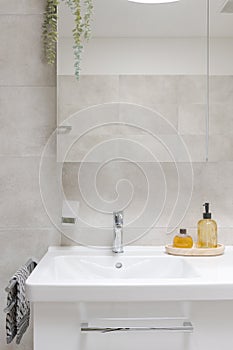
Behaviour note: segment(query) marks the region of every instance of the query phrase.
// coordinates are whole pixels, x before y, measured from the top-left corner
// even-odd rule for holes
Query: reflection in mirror
[[[200,215],[199,208],[204,199],[200,183],[195,184],[195,174],[201,172],[206,160],[206,131],[208,127],[209,162],[229,160],[232,138],[228,137],[231,121],[232,103],[229,91],[232,86],[233,64],[233,23],[231,15],[225,13],[227,6],[221,7],[222,1],[212,0],[210,11],[210,60],[207,56],[207,0],[182,0],[166,4],[141,4],[128,1],[95,0],[92,28],[92,38],[85,48],[81,65],[81,74],[79,82],[74,76],[74,67],[72,31],[74,24],[72,15],[63,2],[59,6],[58,77],[58,122],[57,145],[58,162],[61,169],[63,200],[79,201],[78,225],[75,229],[61,228],[64,234],[77,242],[94,246],[112,246],[112,211],[124,209],[124,239],[127,244],[134,242],[163,244],[171,241],[171,236],[161,233],[172,233],[178,225],[193,228]],[[208,125],[206,121],[207,83],[207,61],[210,69],[209,91],[210,111]],[[195,196],[191,197],[194,184]],[[219,115],[224,116],[220,122]]]

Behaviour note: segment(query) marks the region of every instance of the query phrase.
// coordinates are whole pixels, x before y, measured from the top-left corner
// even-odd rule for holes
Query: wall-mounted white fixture
[[[127,1],[132,2],[144,4],[159,4],[168,3],[177,2],[180,0],[129,0]]]
[[[77,224],[79,206],[79,202],[77,201],[64,200],[63,202],[62,209],[62,225],[68,226]]]

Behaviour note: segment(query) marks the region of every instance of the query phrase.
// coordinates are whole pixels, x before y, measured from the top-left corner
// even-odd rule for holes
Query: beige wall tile
[[[207,111],[206,109],[206,105],[202,104],[187,104],[179,106],[179,126],[178,130],[180,134],[185,135],[205,135],[206,131],[206,115]],[[233,131],[233,117],[232,119],[233,111],[233,104],[215,103],[210,105],[209,124],[209,135],[232,135]]]
[[[133,228],[125,227],[123,235],[124,245],[164,245],[170,243],[174,234],[167,234],[164,227],[152,229],[144,228]],[[108,249],[112,249],[113,239],[113,232],[112,228],[103,228],[99,229],[93,228],[81,228],[76,235],[77,241],[81,244],[85,244],[86,246],[95,247],[98,249],[105,247]],[[64,246],[69,245],[75,245],[74,241],[73,241],[68,237],[62,235],[62,240],[61,244]]]
[[[54,68],[42,61],[43,56],[43,52],[41,35],[42,15],[29,15],[25,16],[17,15],[1,16],[0,27],[1,57],[0,66],[0,86],[10,86],[8,85],[19,86],[25,85],[34,86],[55,86],[54,72]]]
[[[55,109],[56,103],[55,88],[51,87],[0,87],[0,117],[1,121],[0,136],[0,154],[12,156],[13,155],[36,156],[40,155],[50,135],[56,127],[56,113]]]
[[[46,1],[44,0],[33,0],[29,1],[25,0],[1,0],[1,4],[0,11],[1,14],[39,14],[43,13],[45,9]]]
[[[226,104],[230,103],[231,104],[233,103],[232,99],[233,93],[233,76],[211,76],[210,79],[210,102],[213,103],[219,103]]]
[[[223,228],[220,227],[218,230],[218,241],[223,244],[226,245],[233,245],[233,227]]]
[[[90,157],[88,157],[88,161],[95,161],[105,159],[107,155],[101,151],[99,153],[97,148],[101,147],[101,143],[112,139],[119,134],[120,130],[119,125],[119,119],[118,104],[107,104],[76,113],[63,124],[73,127],[69,133],[58,133],[58,160],[61,161],[64,159],[67,161],[81,161],[90,151]],[[111,147],[107,146],[106,151],[109,151],[111,157],[113,144]],[[98,152],[92,155],[92,150]],[[116,151],[113,155],[116,156]]]
[[[178,76],[177,79],[177,103],[180,104],[205,104],[206,102],[206,80],[205,76],[195,76],[189,75],[191,76]]]
[[[90,162],[104,162],[113,159],[128,159],[137,162],[185,162],[192,161],[197,162],[205,160],[205,136],[182,135],[182,139],[179,135],[170,135],[162,134],[153,136],[144,132],[144,134],[127,134],[127,130],[125,135],[119,134],[119,127],[114,134],[114,128],[110,129],[111,133],[103,135],[100,130],[92,131],[80,138],[72,133],[59,135],[58,140],[58,161],[79,162],[83,161]]]
[[[65,246],[74,245],[83,245],[89,247],[96,247],[96,249],[100,249],[104,247],[109,248],[112,246],[113,237],[113,233],[112,228],[87,228],[83,227],[78,229],[74,232],[68,232],[67,235],[62,234],[61,243],[61,245]]]
[[[85,226],[85,223],[98,227],[112,227],[112,222],[111,211],[128,202],[127,208],[125,210],[125,225],[136,227],[147,227],[152,224],[157,217],[162,207],[164,199],[164,192],[165,186],[162,177],[159,177],[160,173],[160,169],[155,167],[153,163],[144,164],[116,163],[99,173],[99,178],[95,178],[99,164],[87,164],[82,176],[87,179],[88,187],[84,186],[82,195],[77,181],[78,175],[79,165],[66,163],[64,169],[63,184],[65,193],[68,199],[80,200],[80,215],[83,221],[79,226]],[[177,218],[181,219],[180,225],[187,227],[191,227],[196,226],[197,222],[202,218],[203,209],[202,205],[205,201],[209,201],[211,205],[213,216],[218,222],[219,227],[233,227],[232,211],[233,183],[232,177],[233,167],[233,162],[224,162],[220,163],[195,163],[192,165],[194,173],[192,192],[192,181],[190,178],[190,164],[179,164],[178,172],[175,166],[171,163],[166,163],[162,164],[162,169],[165,175],[167,195],[164,208],[160,219],[156,222],[156,226],[165,227],[169,225],[169,221],[178,195],[179,201],[174,214],[175,218],[171,220],[173,225],[178,223]],[[133,191],[127,182],[122,184],[117,189],[116,184],[119,179],[127,179],[133,185]],[[103,209],[102,201],[106,201],[104,209],[109,210],[110,214],[104,214],[98,211]],[[100,198],[93,194],[95,190],[93,186],[95,179],[97,188],[99,192]],[[97,209],[92,209],[85,204],[84,197],[91,204]],[[138,165],[142,166],[144,173],[140,173],[141,170]],[[133,199],[128,203],[129,199],[133,192]],[[117,194],[121,197],[116,202]],[[192,195],[191,200],[191,204],[189,206],[190,195]],[[148,199],[148,184],[150,187]],[[178,174],[180,178],[180,183],[178,180]],[[187,208],[188,212],[184,215]]]
[[[232,103],[227,104],[225,103],[215,103],[210,105],[210,134],[217,135],[231,135],[232,137],[233,131],[233,100]]]
[[[118,102],[118,83],[119,79],[118,76],[85,76],[83,74],[78,82],[75,77],[71,76],[58,76],[58,119],[59,123],[63,121],[69,117],[73,114],[82,109],[92,106],[107,103]]]
[[[233,137],[228,135],[211,135],[209,139],[209,161],[214,162],[216,162],[233,161]]]
[[[129,103],[120,103],[119,108],[119,118],[122,123],[122,135],[128,135],[152,133],[157,135],[158,134],[173,134],[177,132],[178,118],[178,112],[177,105],[167,104],[162,104],[154,106],[154,108],[149,108],[137,104]]]
[[[119,79],[119,98],[121,102],[125,102],[134,103],[144,106],[153,107],[157,105],[168,104],[177,104],[177,91],[176,87],[177,83],[177,76],[156,76],[134,75],[122,75]]]
[[[156,163],[141,163],[119,162],[113,162],[101,167],[99,163],[92,163],[83,165],[68,163],[65,164],[63,170],[63,188],[67,199],[76,200],[80,201],[80,219],[79,223],[80,227],[90,226],[101,227],[112,227],[112,211],[124,208],[125,216],[125,227],[134,227],[165,226],[171,224],[177,224],[176,220],[180,221],[184,214],[192,193],[192,169],[189,164],[178,164],[178,168],[175,164],[169,163],[163,163],[161,167]],[[174,215],[171,218],[176,201],[177,205]]]
[[[124,245],[144,245],[163,246],[167,244],[172,244],[174,236],[179,232],[179,228],[175,229],[172,233],[167,233],[166,227],[158,227],[146,231],[146,228],[126,228],[124,231]],[[96,249],[100,249],[104,247],[111,249],[113,241],[113,232],[111,228],[106,229],[102,228],[101,229],[91,228],[81,228],[74,238],[81,244],[92,247],[96,247]],[[225,245],[233,245],[233,227],[225,228],[218,227],[218,241]],[[195,223],[193,227],[186,227],[187,231],[192,237],[195,243],[197,240],[197,228]],[[65,246],[76,245],[78,244],[73,241],[68,237],[62,235],[61,245]]]
[[[0,227],[14,228],[19,227],[51,227],[51,223],[46,213],[41,199],[39,183],[39,170],[40,158],[24,157],[0,157],[1,161],[0,174],[0,185],[1,203],[0,207],[1,213],[1,218]],[[50,179],[48,173],[47,182],[54,183],[54,173],[50,173]],[[54,207],[56,204],[56,198],[54,198]]]
[[[78,139],[76,135],[73,136],[69,135],[59,135],[58,142],[58,161],[79,162],[83,161],[86,162],[104,162],[117,157],[118,155],[117,149],[118,145],[118,141],[110,135],[102,135],[97,132],[93,133],[92,132]]]
[[[144,228],[144,230],[140,229],[135,230],[131,228],[132,229],[128,229],[127,234],[127,244],[132,245],[148,245],[163,246],[170,243],[172,241],[174,233],[170,233],[168,234],[165,227],[157,227],[149,230]]]
[[[182,138],[186,146],[191,158],[192,162],[205,162],[206,158],[206,137],[203,135],[182,135]]]
[[[233,162],[224,162],[214,163],[208,162],[210,163],[199,163],[193,164],[194,174],[194,186],[192,200],[187,214],[184,219],[183,224],[188,227],[190,227],[197,223],[202,217],[203,208],[202,205],[206,202],[210,202],[212,215],[217,222],[219,226],[223,228],[228,227],[233,227],[233,219],[231,214],[233,209],[232,197],[233,195],[233,180],[232,176],[233,168]]]
[[[178,162],[199,161],[201,156],[200,151],[199,140],[194,139],[192,138],[191,142],[196,142],[198,147],[194,149],[190,146],[188,137],[181,137],[177,134],[171,135],[162,134],[153,136],[149,135],[139,135],[129,136],[119,144],[119,154],[124,155],[128,158],[134,160],[138,162],[149,162],[153,161],[166,162]]]
[[[206,106],[203,104],[183,104],[179,106],[179,113],[178,132],[182,135],[205,135],[206,129]]]
[[[60,233],[53,228],[48,229],[36,228],[26,228],[22,227],[17,229],[10,229],[8,228],[0,229],[1,249],[1,255],[2,259],[0,267],[1,269],[1,276],[5,276],[4,277],[5,282],[7,282],[15,271],[31,257],[37,260],[41,259],[46,252],[49,245],[60,245]],[[17,254],[15,254],[15,250],[17,250]]]

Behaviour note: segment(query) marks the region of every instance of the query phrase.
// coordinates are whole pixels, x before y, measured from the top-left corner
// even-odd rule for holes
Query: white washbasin
[[[215,257],[180,257],[167,255],[164,251],[164,247],[133,247],[125,247],[124,254],[115,254],[108,250],[100,250],[82,247],[51,247],[27,280],[26,287],[28,298],[33,302],[48,301],[61,302],[73,302],[88,301],[92,302],[121,301],[141,301],[176,300],[226,300],[233,299],[233,247],[227,247],[224,255]],[[118,263],[123,265],[119,268],[115,267]]]
[[[58,280],[64,279],[67,280],[72,280],[77,279],[80,281],[89,280],[87,281],[95,280],[110,279],[149,280],[165,279],[188,278],[194,278],[199,277],[198,273],[195,270],[185,259],[179,257],[174,259],[168,256],[150,256],[146,257],[134,256],[126,256],[120,254],[119,256],[96,256],[92,257],[86,256],[81,257],[75,256],[67,256],[65,255],[54,257],[53,261],[54,277]]]

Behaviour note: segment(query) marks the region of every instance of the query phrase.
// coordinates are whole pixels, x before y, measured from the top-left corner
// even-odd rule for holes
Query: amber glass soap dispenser
[[[173,242],[173,247],[180,248],[192,248],[193,244],[193,240],[191,236],[188,235],[186,229],[180,229],[180,233],[175,236]]]
[[[211,219],[211,214],[209,211],[209,203],[205,203],[203,206],[205,207],[205,211],[203,214],[203,219],[198,222],[198,234],[197,247],[200,248],[216,248],[217,246],[217,225],[215,221]]]

